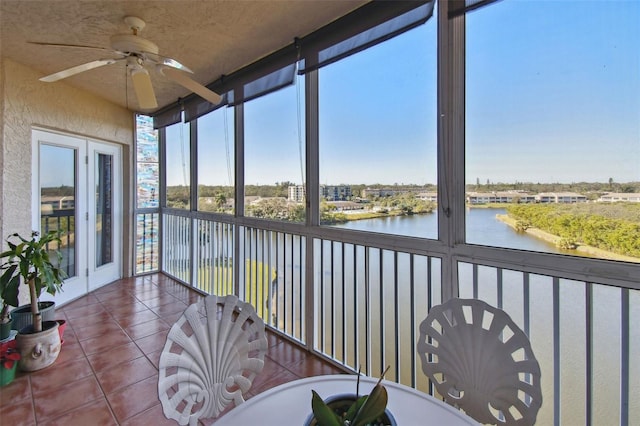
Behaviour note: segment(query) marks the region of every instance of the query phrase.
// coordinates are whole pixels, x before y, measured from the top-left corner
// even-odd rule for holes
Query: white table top
[[[324,399],[336,394],[355,393],[356,383],[356,375],[341,374],[311,377],[286,383],[259,394],[225,414],[216,421],[216,425],[231,425],[235,426],[255,424],[268,425],[283,425],[302,426],[311,413],[311,390],[314,390]],[[431,396],[406,386],[384,380],[383,382],[388,394],[387,408],[394,417],[399,426],[426,425],[479,425],[473,419],[445,403]],[[369,394],[378,379],[362,376],[360,380],[360,394]]]

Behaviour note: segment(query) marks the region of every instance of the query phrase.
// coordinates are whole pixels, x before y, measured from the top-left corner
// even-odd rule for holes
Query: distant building
[[[438,196],[437,192],[420,192],[416,194],[417,198],[424,201],[428,201],[437,202],[437,198]]]
[[[333,186],[327,185],[320,185],[319,190],[320,198],[326,199],[328,201],[344,201],[350,199],[352,195],[351,188],[349,185],[337,185]],[[305,201],[306,189],[304,185],[293,185],[288,187],[288,201],[301,202]]]
[[[328,201],[344,201],[350,199],[352,195],[351,191],[351,187],[348,185],[340,185],[334,186],[324,185],[320,185],[320,196]]]
[[[597,200],[603,202],[640,202],[640,193],[608,193],[603,195]]]
[[[335,201],[330,203],[336,207],[336,211],[346,211],[361,210],[365,209],[363,204],[350,201]]]
[[[466,194],[466,200],[468,204],[506,203],[532,203],[536,202],[536,196],[524,192],[514,191],[507,191],[503,192],[493,192],[489,193],[477,192],[470,192]]]
[[[384,197],[393,196],[407,191],[388,188],[364,188],[361,195],[365,198],[370,197],[378,198],[376,197]]]
[[[578,193],[566,192],[561,193],[540,193],[536,195],[536,202],[541,203],[579,203],[587,201],[587,197]]]
[[[303,185],[293,185],[288,187],[288,200],[291,201],[297,202],[299,203],[304,202],[306,193],[306,187]]]

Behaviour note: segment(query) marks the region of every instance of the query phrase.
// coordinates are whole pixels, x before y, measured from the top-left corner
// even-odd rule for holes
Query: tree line
[[[517,229],[525,230],[529,227],[534,227],[545,231],[562,238],[563,244],[568,246],[582,244],[619,254],[635,257],[640,257],[640,203],[591,204],[582,203],[578,204],[518,204],[510,205],[506,208],[508,215],[517,220]]]

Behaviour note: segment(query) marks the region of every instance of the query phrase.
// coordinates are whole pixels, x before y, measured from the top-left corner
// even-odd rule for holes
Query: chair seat
[[[250,304],[241,301],[235,296],[219,297],[212,295],[195,304],[190,305],[169,331],[159,362],[158,392],[165,416],[176,421],[181,425],[196,425],[200,418],[216,417],[233,402],[237,406],[244,401],[243,393],[248,391],[255,376],[262,371],[267,345],[264,323]]]
[[[427,317],[420,325],[420,335],[417,347],[423,371],[434,384],[437,390],[447,402],[461,409],[482,424],[533,425],[542,402],[540,383],[541,372],[527,336],[513,321],[506,312],[477,299],[452,299],[443,304],[432,308]]]

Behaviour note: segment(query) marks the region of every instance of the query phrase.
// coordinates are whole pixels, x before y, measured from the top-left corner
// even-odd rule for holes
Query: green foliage
[[[38,299],[44,290],[53,295],[60,291],[63,281],[66,276],[65,272],[58,267],[62,260],[62,254],[57,250],[50,250],[47,245],[54,243],[61,244],[59,231],[52,231],[38,238],[39,232],[33,231],[30,239],[25,239],[16,233],[7,238],[8,250],[0,254],[3,263],[0,266],[1,273],[0,278],[0,295],[5,305],[18,306],[18,296],[21,281],[30,288],[32,310],[38,303]],[[34,323],[36,332],[40,328]],[[17,239],[17,242],[11,241]]]
[[[577,244],[576,243],[573,239],[569,238],[562,238],[556,242],[556,246],[562,249],[567,250],[573,250],[577,248]]]
[[[515,224],[515,230],[518,232],[524,232],[529,228],[531,227],[531,223],[525,220],[517,220]]]
[[[374,421],[383,414],[386,408],[388,397],[386,390],[379,382],[369,395],[362,396],[355,401],[341,419],[322,399],[316,392],[312,390],[312,409],[315,418],[319,426],[341,426],[345,425],[358,426],[364,426]]]
[[[245,207],[248,216],[261,218],[272,219],[296,222],[305,222],[305,209],[303,204],[293,203],[288,202],[285,198],[277,198],[267,198],[258,201]]]
[[[413,214],[432,213],[435,209],[435,203],[430,201],[426,201],[416,197],[415,193],[408,192],[387,197],[383,197],[378,200],[379,205],[390,210],[399,210],[408,215]]]
[[[567,244],[584,244],[604,250],[632,257],[640,257],[640,203],[620,203],[616,204],[594,203],[580,203],[578,204],[530,204],[510,205],[507,209],[508,214],[517,220],[529,222],[532,226],[563,238]]]
[[[382,374],[372,391],[369,395],[365,395],[356,399],[346,412],[342,414],[342,417],[338,416],[330,406],[324,402],[320,396],[312,389],[312,410],[318,426],[341,426],[345,425],[356,426],[364,426],[374,421],[384,414],[388,400],[387,390],[381,384],[382,379],[388,370],[389,365]],[[360,372],[358,370],[357,383],[356,389],[359,389]]]

